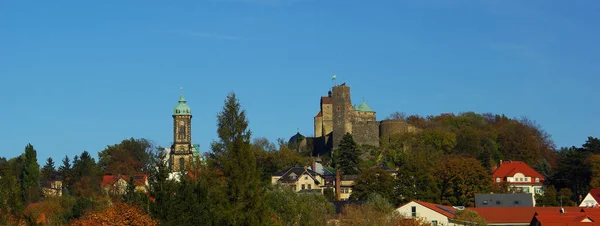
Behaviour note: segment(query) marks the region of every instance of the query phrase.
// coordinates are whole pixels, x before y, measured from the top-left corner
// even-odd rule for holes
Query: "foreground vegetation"
[[[536,198],[541,205],[572,205],[592,187],[600,187],[600,139],[590,137],[582,146],[556,149],[550,137],[538,125],[527,119],[511,119],[503,115],[467,113],[423,117],[392,114],[392,118],[402,119],[420,128],[419,132],[382,138],[380,147],[357,146],[350,133],[343,137],[339,150],[331,157],[324,157],[323,162],[331,171],[359,175],[350,200],[360,201],[344,208],[342,214],[336,215],[332,200],[336,198],[330,190],[325,195],[310,193],[298,193],[282,187],[271,185],[270,175],[298,164],[309,165],[313,160],[310,153],[292,151],[282,138],[275,144],[264,138],[251,139],[252,135],[246,115],[234,94],[230,94],[225,101],[223,109],[217,116],[218,139],[211,144],[211,151],[177,182],[169,180],[169,169],[163,160],[162,148],[145,139],[129,139],[107,147],[98,153],[98,161],[85,151],[71,159],[66,155],[58,169],[52,159],[48,159],[40,174],[36,151],[32,145],[27,145],[22,155],[12,159],[0,158],[0,224],[35,224],[43,221],[53,225],[88,225],[92,224],[123,225],[325,225],[337,223],[344,225],[425,225],[417,220],[409,220],[394,213],[394,207],[415,199],[450,205],[472,206],[475,193],[508,192],[506,185],[493,185],[490,172],[500,160],[523,160],[547,177],[545,195]],[[147,194],[135,192],[132,179],[124,196],[106,195],[100,187],[102,176],[107,173],[128,175],[147,174],[151,186]],[[56,198],[42,197],[40,181],[50,180],[55,170],[64,176],[63,196]],[[480,222],[472,213],[463,213],[466,220]],[[385,169],[397,169],[398,177],[391,177]]]

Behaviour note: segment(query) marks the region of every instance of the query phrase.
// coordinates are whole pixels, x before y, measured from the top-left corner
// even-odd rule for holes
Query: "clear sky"
[[[216,136],[216,114],[221,110],[227,93],[235,91],[247,113],[254,136],[264,136],[274,141],[279,137],[288,138],[298,130],[305,135],[313,135],[313,117],[319,110],[319,96],[325,95],[332,84],[331,75],[337,74],[338,81],[351,85],[353,103],[360,103],[363,97],[382,119],[394,111],[425,115],[469,111],[505,114],[510,117],[526,116],[540,124],[553,138],[557,146],[579,146],[590,136],[600,137],[600,106],[598,101],[600,78],[600,2],[593,0],[569,1],[531,0],[470,0],[388,0],[365,1],[351,0],[262,0],[124,1],[38,1],[0,0],[0,117],[0,156],[16,157],[29,142],[37,149],[40,165],[50,156],[58,162],[66,155],[72,156],[86,150],[94,155],[105,147],[127,138],[147,138],[162,146],[169,146],[172,139],[172,109],[177,103],[182,85],[193,114],[193,141],[200,144],[203,153]]]

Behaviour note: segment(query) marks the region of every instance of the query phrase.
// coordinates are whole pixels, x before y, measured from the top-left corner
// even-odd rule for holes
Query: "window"
[[[308,176],[305,176],[305,180],[308,180]]]
[[[483,205],[487,205],[488,203],[487,199],[486,201],[485,199],[483,202]]]
[[[303,183],[301,186],[301,190],[305,190],[305,185]]]
[[[496,202],[497,205],[500,205],[501,203],[500,199],[499,201],[498,199]]]
[[[496,182],[499,183],[501,182],[501,179],[500,178],[496,178]]]
[[[535,182],[538,183],[540,182],[540,178],[535,178]]]
[[[311,190],[311,184],[308,184],[308,190]]]
[[[433,220],[431,223],[432,226],[437,226],[438,225],[438,221],[437,220]]]
[[[514,203],[515,205],[519,205],[519,201],[517,200],[515,200]]]
[[[528,182],[529,180],[529,178],[525,178],[525,181]]]
[[[185,167],[183,166],[185,166],[185,162],[184,158],[180,158],[179,161],[179,165],[180,171],[183,171]]]
[[[417,216],[416,211],[416,206],[412,206],[411,209],[411,215],[412,217],[416,217]]]

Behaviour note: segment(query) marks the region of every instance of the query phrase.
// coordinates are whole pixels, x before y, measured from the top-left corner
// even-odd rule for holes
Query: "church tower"
[[[191,141],[191,122],[192,116],[190,107],[187,104],[182,92],[181,96],[176,106],[173,111],[173,133],[174,135],[169,158],[170,167],[172,172],[179,172],[190,167],[191,164],[194,160],[195,153],[198,152]]]

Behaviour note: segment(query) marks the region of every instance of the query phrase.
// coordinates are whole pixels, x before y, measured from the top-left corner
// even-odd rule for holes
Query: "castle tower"
[[[332,101],[333,113],[332,111],[333,119],[333,130],[332,135],[333,143],[332,145],[334,149],[337,148],[343,136],[347,133],[352,133],[352,122],[354,111],[354,109],[351,103],[350,94],[350,87],[344,83],[333,87],[332,92]]]
[[[172,144],[169,158],[169,162],[172,172],[179,172],[185,169],[188,169],[198,152],[197,147],[193,146],[191,140],[191,122],[192,116],[190,107],[187,104],[182,92],[181,96],[176,106],[173,111],[173,144]]]

